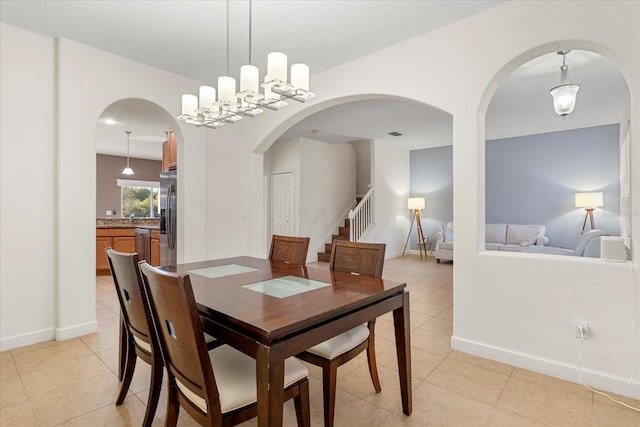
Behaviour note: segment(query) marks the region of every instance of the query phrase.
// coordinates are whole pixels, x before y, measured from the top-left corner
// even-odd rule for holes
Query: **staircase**
[[[333,241],[337,239],[338,240],[350,240],[350,219],[346,218],[344,221],[344,226],[340,226],[338,229],[338,234],[332,235],[332,239],[331,243],[325,243],[325,252],[318,252],[318,262],[329,262],[332,248]]]

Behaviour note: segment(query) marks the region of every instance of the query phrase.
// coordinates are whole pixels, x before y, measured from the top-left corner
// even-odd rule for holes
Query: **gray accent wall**
[[[485,150],[486,172],[485,180],[486,223],[545,224],[549,245],[573,249],[580,232],[585,216],[584,209],[574,207],[574,196],[576,192],[600,191],[604,193],[604,206],[594,211],[596,228],[602,229],[613,235],[619,235],[619,124],[614,124],[581,129],[487,141]],[[435,232],[441,224],[453,219],[452,146],[411,151],[411,196],[426,197],[426,207],[423,213],[423,226],[425,237]],[[416,238],[412,237],[412,248],[417,249]]]
[[[441,224],[446,223],[453,220],[453,198],[452,145],[410,151],[410,186],[411,197],[425,197],[425,208],[421,213],[421,221],[425,238],[434,237],[435,233],[440,230]],[[416,226],[414,225],[411,234],[411,249],[418,249],[416,231]]]

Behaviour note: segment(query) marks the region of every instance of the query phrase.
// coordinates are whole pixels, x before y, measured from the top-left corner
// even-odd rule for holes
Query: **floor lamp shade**
[[[588,193],[575,193],[575,206],[578,208],[594,208],[603,206],[603,192],[590,192]]]
[[[408,198],[407,207],[412,210],[420,210],[425,208],[425,198]]]

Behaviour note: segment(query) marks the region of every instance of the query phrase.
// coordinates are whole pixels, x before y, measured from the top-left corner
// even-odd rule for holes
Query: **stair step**
[[[332,243],[325,243],[325,253],[329,253],[330,255],[332,248]]]
[[[334,240],[349,240],[350,236],[348,234],[346,235],[341,234],[339,235],[332,235],[332,243],[333,241]]]
[[[325,253],[319,252],[318,255],[318,262],[329,262],[330,260],[330,253],[323,252]]]
[[[350,227],[339,227],[339,235],[346,236],[344,235],[349,236],[350,234]]]

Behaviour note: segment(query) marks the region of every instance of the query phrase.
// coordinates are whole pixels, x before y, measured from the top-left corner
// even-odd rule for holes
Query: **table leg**
[[[259,345],[256,357],[257,397],[258,425],[261,427],[275,427],[282,426],[283,422],[284,382],[284,359],[280,351],[275,347],[267,347]]]
[[[403,293],[403,305],[393,311],[394,324],[400,385],[401,391],[403,412],[407,415],[411,415],[412,409],[411,364],[410,320],[409,292]]]

